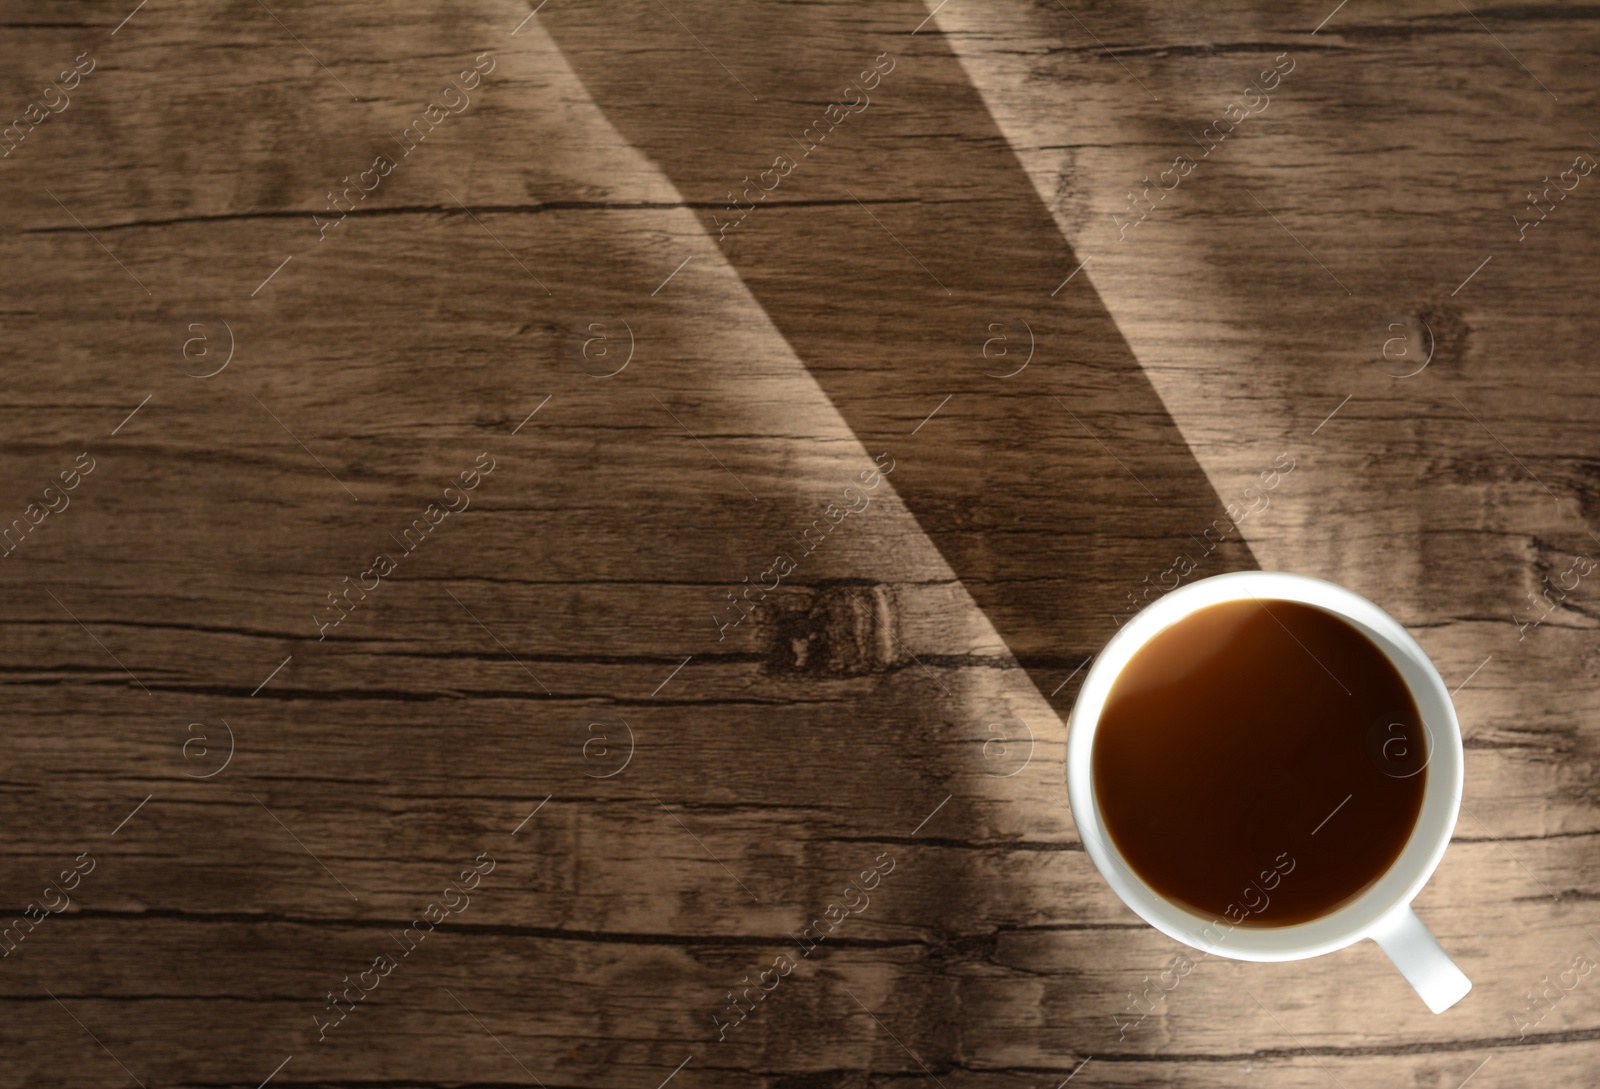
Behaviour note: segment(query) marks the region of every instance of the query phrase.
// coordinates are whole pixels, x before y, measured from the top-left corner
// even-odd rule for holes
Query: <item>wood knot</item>
[[[1381,320],[1379,332],[1382,343],[1375,364],[1380,370],[1394,378],[1410,378],[1430,367],[1455,368],[1464,358],[1472,330],[1455,303],[1443,302],[1389,314]]]
[[[835,581],[804,589],[808,592],[771,599],[773,609],[768,656],[768,671],[779,673],[802,673],[853,676],[883,671],[892,665],[895,645],[893,594],[885,584]]]
[[[1464,358],[1472,330],[1458,306],[1448,302],[1422,308],[1418,312],[1418,318],[1431,333],[1434,348],[1433,365],[1451,368],[1456,367]]]

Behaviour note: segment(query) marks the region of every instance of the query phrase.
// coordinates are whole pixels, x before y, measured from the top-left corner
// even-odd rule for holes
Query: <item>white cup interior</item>
[[[1410,902],[1432,874],[1447,847],[1457,817],[1462,791],[1464,763],[1459,726],[1448,690],[1424,651],[1401,625],[1368,600],[1335,584],[1304,576],[1274,572],[1237,572],[1199,580],[1157,599],[1117,631],[1090,668],[1068,722],[1067,781],[1072,813],[1089,856],[1120,898],[1142,918],[1169,936],[1200,949],[1243,960],[1274,961],[1304,958],[1335,950],[1367,936],[1387,916]],[[1106,831],[1094,791],[1091,764],[1094,736],[1107,696],[1122,669],[1153,635],[1190,613],[1215,603],[1251,598],[1303,602],[1339,616],[1367,636],[1395,666],[1417,703],[1428,744],[1426,780],[1421,810],[1410,837],[1391,867],[1359,896],[1329,914],[1304,923],[1272,928],[1233,926],[1228,920],[1201,916],[1158,895],[1125,861]]]

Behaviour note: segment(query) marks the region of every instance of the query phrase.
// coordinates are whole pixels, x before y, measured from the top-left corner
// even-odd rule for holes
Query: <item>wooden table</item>
[[[1569,968],[1600,957],[1600,652],[1592,568],[1600,494],[1594,254],[1600,231],[1594,12],[1563,6],[978,3],[691,3],[267,4],[129,1],[6,6],[0,272],[5,734],[0,1084],[23,1086],[446,1086],[1049,1089],[1060,1086],[1582,1086],[1600,1072],[1600,977]],[[1062,786],[1065,722],[1084,665],[1129,613],[1173,583],[1182,556],[1196,577],[1255,566],[1329,577],[1373,599],[1411,628],[1455,690],[1468,750],[1465,804],[1453,846],[1416,907],[1476,985],[1459,1007],[1431,1016],[1371,942],[1294,965],[1206,959],[1165,991],[1177,945],[1135,918],[1100,879],[1079,844]]]

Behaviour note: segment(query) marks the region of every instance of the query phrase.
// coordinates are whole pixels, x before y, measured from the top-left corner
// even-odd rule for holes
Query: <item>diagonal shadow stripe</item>
[[[931,25],[913,36],[927,8],[907,3],[853,7],[680,4],[669,15],[656,4],[604,10],[553,6],[539,17],[615,127],[658,163],[689,202],[724,201],[728,210],[702,213],[708,230],[869,451],[886,451],[896,460],[894,483],[909,508],[1038,685],[1064,712],[1077,688],[1061,681],[1100,646],[1151,588],[1175,581],[1181,555],[1196,565],[1189,579],[1256,565],[1235,531],[1211,545],[1229,524],[1220,501],[1084,273],[1050,296],[1078,263],[956,58]]]

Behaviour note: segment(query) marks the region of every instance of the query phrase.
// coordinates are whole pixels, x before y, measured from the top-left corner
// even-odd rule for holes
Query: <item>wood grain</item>
[[[0,92],[16,117],[86,51],[96,66],[0,164],[1,530],[87,451],[95,468],[1,560],[0,686],[6,701],[0,882],[13,920],[81,856],[96,865],[0,963],[4,1085],[502,1085],[847,1089],[912,1081],[953,1089],[1136,1085],[1580,1086],[1600,1064],[1600,983],[1590,976],[1541,1016],[1527,996],[1600,941],[1596,619],[1587,581],[1535,628],[1527,596],[1598,547],[1591,263],[1600,217],[1587,178],[1519,242],[1511,213],[1593,141],[1593,12],[1412,3],[1328,9],[1140,4],[670,4],[295,5],[157,1],[134,10],[70,2],[2,10]],[[1446,1016],[1430,1015],[1371,943],[1293,965],[1204,960],[1142,1018],[1129,1002],[1183,950],[1122,907],[1081,850],[1062,785],[1066,717],[1084,664],[1138,597],[1284,454],[1295,466],[1194,573],[1258,566],[1330,577],[1372,598],[1410,627],[1456,692],[1468,749],[1465,806],[1452,847],[1416,907],[1476,985]],[[1112,218],[1283,54],[1295,69],[1121,240]],[[496,863],[459,910],[407,953],[398,938],[485,852]],[[882,54],[895,66],[809,155],[794,141]],[[799,934],[881,859],[894,867],[827,939],[807,951]],[[795,169],[722,239],[729,193],[784,153]],[[398,135],[483,57],[494,65],[407,155]],[[768,1000],[727,1030],[728,994],[785,954],[796,964]],[[799,536],[886,454],[895,467],[812,549]],[[328,997],[385,954],[394,970],[332,1029]],[[395,167],[332,228],[327,197],[383,154]],[[728,601],[783,555],[795,568],[735,625]],[[424,512],[484,454],[495,468],[436,526]],[[382,552],[396,570],[332,607]]]

